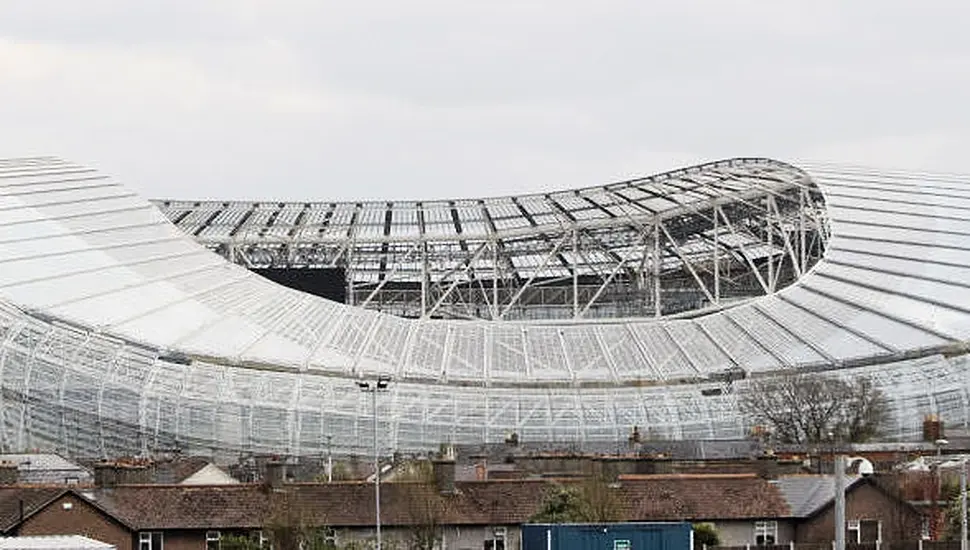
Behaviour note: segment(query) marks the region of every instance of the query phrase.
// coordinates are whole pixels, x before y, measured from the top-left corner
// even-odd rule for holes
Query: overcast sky
[[[235,198],[304,200],[478,196],[592,185],[673,168],[694,161],[733,156],[769,156],[791,161],[806,159],[970,173],[970,3],[956,1],[870,0],[628,0],[342,0],[0,0],[0,158],[48,153],[103,169],[152,198]]]

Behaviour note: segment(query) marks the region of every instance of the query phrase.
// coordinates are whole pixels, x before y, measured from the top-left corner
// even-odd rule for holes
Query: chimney
[[[936,414],[931,414],[924,417],[923,424],[923,441],[931,442],[935,442],[944,438],[944,423]]]
[[[438,458],[432,460],[432,465],[435,484],[439,492],[443,494],[451,494],[455,492],[455,477],[456,465],[454,449],[452,446],[445,446],[442,452]]]
[[[778,479],[779,469],[777,456],[771,452],[767,452],[756,458],[756,464],[755,466],[759,477],[768,480]]]
[[[484,461],[482,462],[476,463],[475,468],[476,476],[476,480],[481,481],[486,481],[488,478],[488,474],[487,465]]]
[[[94,482],[97,487],[102,487],[104,488],[117,486],[118,482],[117,468],[115,464],[111,462],[101,462],[94,465]]]
[[[15,462],[4,461],[0,463],[0,485],[16,485],[19,481],[19,471],[18,466]]]
[[[94,477],[95,485],[99,487],[113,487],[119,485],[132,485],[152,483],[153,468],[151,462],[140,460],[132,461],[105,461],[94,465]]]
[[[265,474],[264,481],[266,485],[272,489],[281,489],[286,480],[286,462],[279,460],[271,460],[265,464]]]

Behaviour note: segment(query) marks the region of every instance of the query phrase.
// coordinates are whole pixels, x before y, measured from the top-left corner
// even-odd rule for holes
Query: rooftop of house
[[[789,476],[781,476],[773,482],[785,500],[793,517],[805,517],[811,515],[834,500],[836,493],[836,481],[834,475],[791,475]],[[863,479],[861,476],[847,476],[846,483],[847,489]]]
[[[64,484],[72,481],[82,483],[89,482],[93,479],[91,473],[81,466],[56,454],[50,453],[26,453],[14,454],[0,454],[0,463],[16,464],[20,482],[30,484]]]
[[[358,482],[296,483],[275,486],[253,483],[230,485],[121,485],[109,488],[89,487],[42,487],[14,486],[0,487],[0,530],[6,531],[66,493],[79,497],[133,530],[168,529],[259,528],[270,518],[290,518],[315,524],[345,527],[370,526],[374,515],[373,484]],[[718,521],[808,517],[832,501],[834,484],[832,476],[784,476],[776,480],[767,480],[752,474],[680,474],[626,476],[614,483],[596,485],[595,490],[611,493],[616,510],[624,521]],[[382,484],[381,497],[383,523],[389,526],[406,526],[425,523],[432,517],[436,522],[457,525],[514,525],[525,523],[539,511],[548,495],[560,487],[595,482],[574,480],[503,480],[455,482],[454,491],[443,493],[432,483],[408,482]],[[849,487],[860,482],[854,478]]]

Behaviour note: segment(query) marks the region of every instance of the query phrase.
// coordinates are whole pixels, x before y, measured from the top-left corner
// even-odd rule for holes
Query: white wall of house
[[[220,485],[239,484],[240,482],[218,467],[210,463],[206,465],[198,471],[181,482],[182,485]]]
[[[521,533],[518,525],[497,525],[495,526],[444,526],[440,528],[441,535],[440,550],[518,550],[520,546],[520,539]],[[382,531],[382,546],[389,550],[404,550],[413,533],[412,528],[383,526]],[[338,543],[342,544],[354,540],[374,540],[374,528],[343,528],[337,529]],[[505,540],[504,546],[486,545],[489,541]]]
[[[743,546],[748,545],[755,546],[757,542],[756,537],[756,520],[729,520],[727,521],[718,521],[702,522],[713,524],[719,536],[720,544],[724,546]],[[794,540],[795,526],[791,521],[781,520],[764,520],[768,521],[774,521],[776,527],[775,531],[776,535],[775,544],[786,544]]]

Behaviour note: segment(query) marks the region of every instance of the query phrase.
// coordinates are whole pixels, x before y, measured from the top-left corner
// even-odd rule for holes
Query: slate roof
[[[791,510],[791,517],[803,518],[811,515],[834,500],[835,496],[835,477],[831,475],[793,475],[779,477],[774,483]],[[860,476],[846,476],[846,491],[864,478]]]
[[[627,506],[626,515],[628,520],[719,520],[788,517],[791,512],[788,504],[775,485],[753,474],[703,474],[695,475],[676,474],[664,476],[621,476],[621,501]]]
[[[289,484],[276,490],[257,484],[212,486],[136,485],[84,491],[80,494],[134,529],[257,528],[276,513],[298,514],[301,521],[338,527],[370,526],[374,516],[374,487],[370,483],[347,482],[327,484]],[[716,520],[788,517],[792,512],[776,485],[750,474],[638,476],[624,479],[606,490],[615,491],[624,521],[661,520]],[[433,485],[421,483],[386,483],[381,487],[382,519],[386,525],[412,525],[424,523],[431,517],[441,523],[456,525],[523,524],[540,509],[547,494],[557,489],[557,482],[542,479],[456,482],[456,493],[440,495]],[[564,479],[563,486],[578,482]]]
[[[135,530],[153,529],[232,528],[257,528],[263,525],[269,509],[264,488],[259,485],[203,486],[153,485],[120,486],[109,489],[99,489],[84,491],[81,496]]]
[[[18,524],[21,518],[31,514],[65,493],[67,489],[63,487],[37,487],[9,486],[0,488],[0,532],[5,533]]]
[[[19,481],[24,484],[65,484],[69,478],[79,483],[89,483],[93,481],[93,477],[90,472],[77,464],[55,454],[45,453],[32,453],[28,454],[0,454],[0,462],[9,462],[17,464]]]

